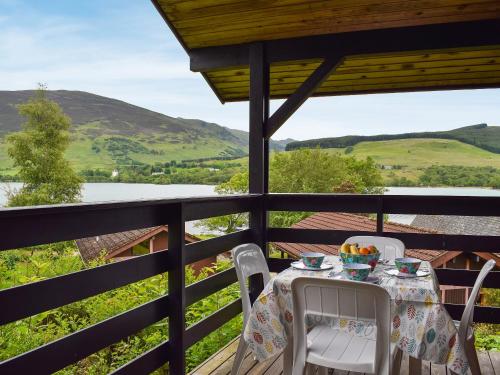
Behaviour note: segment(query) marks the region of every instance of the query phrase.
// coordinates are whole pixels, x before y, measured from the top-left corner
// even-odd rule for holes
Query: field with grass
[[[65,156],[77,171],[92,169],[112,170],[118,166],[123,166],[138,163],[153,165],[157,163],[165,163],[174,160],[178,161],[212,157],[237,156],[246,154],[246,147],[236,148],[232,142],[209,137],[195,140],[172,137],[156,134],[129,136],[117,136],[101,135],[93,138],[88,135],[86,126],[80,125],[77,130],[72,132],[70,145]],[[7,145],[4,139],[0,138],[0,174],[7,175],[15,173],[7,153]]]
[[[347,154],[359,158],[372,157],[377,164],[383,168],[383,175],[386,180],[395,177],[405,177],[411,180],[417,180],[425,168],[437,165],[448,166],[454,165],[468,167],[489,167],[500,168],[500,155],[455,140],[437,139],[406,139],[399,140],[368,142],[362,142],[352,147],[352,151]],[[347,148],[332,148],[324,150],[333,153],[346,153]]]

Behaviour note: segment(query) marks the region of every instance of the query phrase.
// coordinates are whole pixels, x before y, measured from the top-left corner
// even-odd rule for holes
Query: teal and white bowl
[[[320,268],[322,264],[325,257],[326,256],[322,253],[316,252],[304,252],[306,253],[302,253],[301,257],[303,262],[306,267],[313,268]]]
[[[422,261],[420,259],[414,258],[407,257],[403,258],[397,258],[395,259],[395,263],[397,268],[400,273],[411,274],[416,274],[419,268]]]
[[[367,279],[371,270],[371,266],[369,264],[351,263],[346,263],[343,267],[345,272],[347,276],[350,280],[359,281],[363,281]]]

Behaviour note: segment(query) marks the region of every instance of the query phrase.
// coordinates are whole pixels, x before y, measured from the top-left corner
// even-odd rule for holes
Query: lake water
[[[170,185],[142,184],[120,183],[84,183],[82,193],[82,202],[102,202],[132,200],[149,199],[204,196],[216,195],[213,185],[192,185],[188,184]],[[6,188],[12,188],[17,189],[23,184],[19,183],[0,183],[0,207],[6,204]],[[203,228],[197,227],[194,222],[186,222],[186,231],[195,235],[204,232]]]
[[[83,183],[82,198],[82,202],[101,202],[148,199],[169,198],[199,196],[206,196],[215,195],[214,186],[208,185],[194,185],[188,184],[172,185],[168,185],[120,183]],[[20,183],[0,183],[0,206],[5,205],[6,201],[6,193],[5,191],[8,186],[17,189],[23,185]]]
[[[208,196],[215,195],[214,186],[208,185],[194,185],[190,184],[178,185],[132,184],[130,183],[85,183],[82,193],[82,198],[83,202],[97,202],[167,198],[201,196]],[[429,188],[425,187],[389,187],[385,194],[396,195],[396,194],[407,195],[451,195],[455,196],[459,195],[472,196],[500,196],[500,190],[481,188],[466,188],[444,187]],[[4,205],[6,201],[5,189],[9,186],[12,188],[19,188],[22,183],[0,183],[0,206]],[[404,224],[409,224],[413,221],[414,215],[390,215],[389,220]],[[194,234],[198,233],[201,230],[188,223],[186,230]]]

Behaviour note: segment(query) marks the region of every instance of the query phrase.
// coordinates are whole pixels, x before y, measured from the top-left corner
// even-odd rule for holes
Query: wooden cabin
[[[116,261],[129,259],[132,257],[169,249],[168,248],[168,226],[158,226],[96,236],[79,239],[75,241],[83,261],[87,264],[97,258],[102,257],[106,260]],[[216,255],[194,263],[190,266],[198,273],[202,268],[213,265],[216,261]],[[187,245],[201,240],[189,233],[185,233],[185,242]]]

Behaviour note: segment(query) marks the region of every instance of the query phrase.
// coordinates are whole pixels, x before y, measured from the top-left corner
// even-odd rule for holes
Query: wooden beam
[[[265,156],[268,151],[266,144],[264,135],[265,123],[267,120],[269,101],[268,89],[269,83],[269,65],[266,61],[264,46],[262,43],[256,43],[251,45],[249,56],[250,66],[249,139],[249,193],[263,194],[266,192],[267,182],[268,157]],[[262,199],[250,212],[249,226],[253,234],[255,243],[259,245],[266,256],[266,240],[267,230],[266,213]],[[252,300],[256,298],[264,287],[262,279],[259,275],[255,275],[250,278],[250,294]]]
[[[272,63],[277,62],[321,58],[325,58],[329,56],[399,52],[494,45],[500,44],[500,20],[488,20],[407,27],[352,32],[305,37],[264,41],[265,53],[267,62]],[[252,44],[240,44],[217,47],[208,47],[189,50],[191,71],[204,72],[216,69],[249,65],[248,55]]]
[[[249,192],[260,194],[264,193],[264,113],[265,107],[264,103],[266,79],[265,75],[267,70],[265,61],[264,48],[262,43],[256,43],[251,46],[249,59],[250,61],[250,96],[249,109]]]
[[[269,139],[298,109],[331,74],[342,62],[343,58],[342,56],[327,58],[302,84],[278,109],[269,119],[266,129],[266,139]]]

